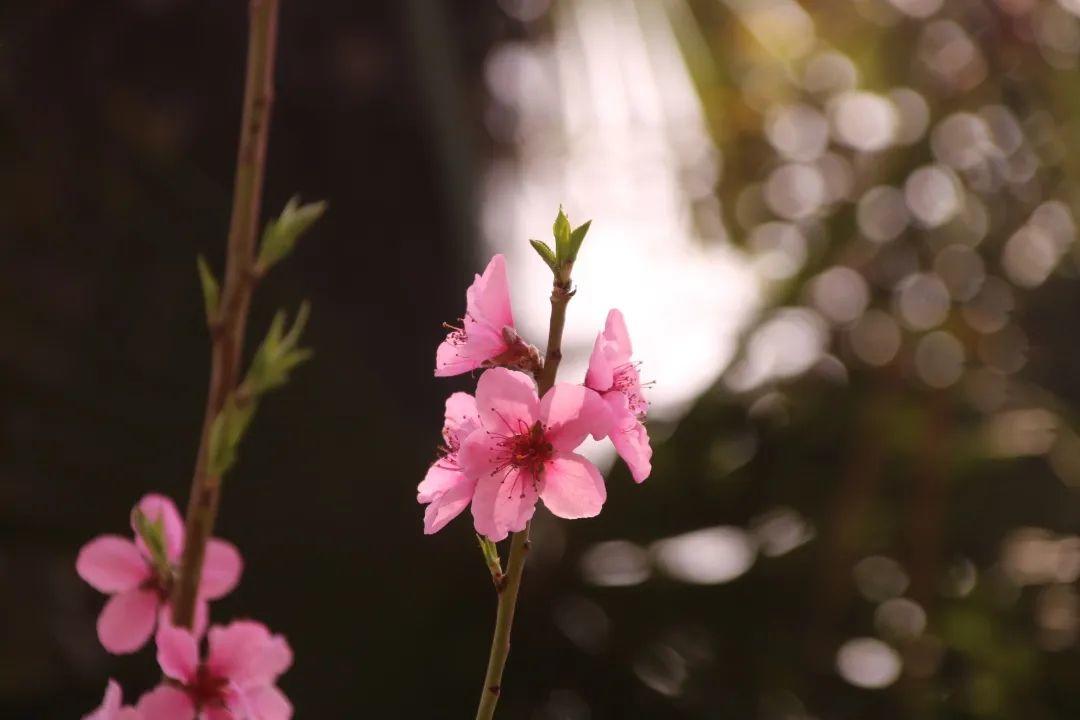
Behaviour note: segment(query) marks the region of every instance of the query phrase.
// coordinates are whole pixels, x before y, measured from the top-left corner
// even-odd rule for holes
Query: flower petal
[[[114,679],[109,679],[101,705],[94,711],[89,714],[84,716],[82,720],[115,720],[120,709],[122,701],[122,691],[118,683]]]
[[[601,474],[593,464],[582,456],[572,453],[559,453],[545,465],[543,488],[540,495],[545,504],[554,515],[569,519],[592,517],[598,515],[606,498],[606,488]]]
[[[79,576],[98,591],[110,594],[134,589],[151,576],[152,570],[134,543],[129,539],[114,535],[103,535],[92,540],[82,547],[76,561],[76,569]]]
[[[152,589],[134,589],[113,596],[106,604],[98,618],[97,629],[99,640],[107,651],[114,654],[125,654],[133,652],[144,646],[152,634],[157,617],[157,611],[160,601],[157,591]]]
[[[158,687],[142,696],[136,706],[139,713],[144,720],[195,720],[196,710],[194,703],[188,695],[180,689],[167,685],[159,685]]]
[[[509,533],[521,531],[533,516],[538,497],[536,479],[526,471],[510,468],[493,474],[489,472],[479,477],[472,503],[475,531],[493,541],[505,539]]]
[[[539,400],[534,380],[524,373],[503,368],[494,368],[484,372],[477,383],[476,396],[477,409],[483,426],[488,431],[505,436],[525,433],[539,418]]]
[[[648,433],[645,426],[629,408],[627,398],[620,393],[610,393],[603,398],[610,409],[612,420],[609,436],[617,452],[626,463],[635,482],[642,483],[651,473],[651,464],[652,450]]]
[[[485,323],[495,330],[500,332],[504,326],[513,327],[514,323],[511,307],[505,257],[499,253],[492,257],[482,275],[477,276],[467,291],[467,313],[479,322]]]
[[[184,541],[184,523],[173,501],[168,497],[158,494],[148,494],[139,501],[137,507],[151,523],[161,520],[163,527],[166,551],[169,560],[174,562],[178,561],[182,552]],[[149,552],[132,522],[132,528],[136,535],[136,545],[149,557]]]
[[[480,422],[477,410],[476,400],[473,396],[463,392],[457,392],[450,395],[445,402],[444,429],[455,439],[459,442],[480,426]]]
[[[424,521],[424,534],[433,534],[441,529],[467,507],[471,501],[475,490],[476,482],[471,480],[459,471],[451,473],[456,477],[453,484],[430,500],[420,502],[430,502],[425,512]]]
[[[216,600],[231,592],[239,582],[243,567],[243,562],[240,552],[233,544],[213,537],[207,543],[205,556],[198,594],[208,600]]]
[[[290,720],[293,714],[293,707],[282,691],[274,685],[253,688],[245,692],[246,703],[254,720]]]
[[[505,352],[508,346],[501,332],[466,318],[464,337],[460,336],[455,330],[437,348],[435,376],[444,377],[461,374],[480,368],[483,363]]]
[[[607,406],[596,392],[583,386],[560,383],[547,392],[541,402],[540,417],[546,429],[546,437],[556,450],[571,451],[577,448],[589,434],[601,437],[607,433],[610,428],[611,420]]]
[[[255,684],[272,684],[281,673],[292,664],[292,653],[285,639],[279,635],[271,635],[265,625],[251,621],[236,621],[224,627],[212,627],[208,633],[209,651],[206,664],[210,671],[235,683],[242,688]]]
[[[165,675],[183,683],[191,683],[195,678],[199,661],[198,654],[198,642],[195,636],[185,628],[177,627],[169,623],[164,623],[159,627],[156,637],[158,663]]]
[[[629,361],[632,355],[632,345],[622,313],[617,309],[611,309],[608,314],[603,335],[612,345],[612,350],[616,353],[615,359],[622,363]]]
[[[613,354],[607,350],[610,343],[601,332],[595,340],[593,349],[590,355],[585,381],[586,386],[598,392],[605,392],[611,390],[614,380],[614,365],[609,356]]]

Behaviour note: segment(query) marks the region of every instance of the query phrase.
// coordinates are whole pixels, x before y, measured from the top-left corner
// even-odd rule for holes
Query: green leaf
[[[569,250],[565,260],[571,263],[575,262],[579,250],[588,232],[591,225],[591,219],[578,227],[571,232],[569,243]]]
[[[278,218],[267,223],[260,248],[257,264],[258,269],[264,272],[282,260],[292,252],[299,237],[311,227],[326,211],[327,203],[323,201],[300,205],[299,198],[294,196],[287,204]]]
[[[220,300],[220,291],[218,282],[204,257],[200,253],[197,257],[197,264],[204,302],[205,311],[208,322],[214,322],[217,316]]]
[[[562,265],[569,255],[570,247],[571,227],[568,219],[561,206],[553,226],[553,233],[555,241],[558,265]]]
[[[155,520],[151,522],[140,508],[136,508],[132,513],[132,520],[137,533],[144,543],[151,556],[152,561],[159,574],[165,579],[171,574],[171,567],[168,559],[164,534],[164,523],[160,516]]]
[[[501,582],[503,574],[500,558],[496,544],[486,537],[476,533],[477,539],[486,564],[492,576],[493,582],[497,585]]]
[[[256,407],[256,402],[250,398],[241,404],[235,395],[230,395],[221,411],[212,423],[210,431],[210,449],[208,471],[211,476],[222,477],[236,462],[240,443],[253,417]]]
[[[558,263],[555,253],[548,245],[541,241],[530,239],[529,241],[532,246],[552,271],[557,273]]]
[[[257,396],[282,385],[288,381],[289,373],[297,366],[308,360],[313,354],[310,350],[298,347],[301,335],[310,315],[310,305],[305,302],[301,306],[291,327],[286,333],[285,329],[286,317],[284,311],[280,311],[276,314],[266,335],[256,352],[244,383],[249,392]]]

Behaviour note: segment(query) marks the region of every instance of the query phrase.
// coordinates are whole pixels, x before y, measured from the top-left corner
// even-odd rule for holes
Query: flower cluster
[[[609,313],[604,331],[598,335],[583,384],[557,383],[540,397],[535,377],[543,369],[537,351],[520,339],[513,322],[505,259],[497,254],[466,292],[466,312],[460,327],[453,327],[436,354],[435,376],[451,376],[482,369],[474,396],[459,391],[447,399],[441,452],[418,487],[418,501],[426,506],[424,532],[434,534],[471,504],[476,532],[495,542],[523,529],[533,515],[538,499],[559,518],[596,517],[606,499],[605,481],[594,464],[575,451],[589,435],[598,440],[609,438],[638,483],[646,479],[651,471],[651,450],[644,420],[648,408],[622,314],[613,308]]]
[[[122,688],[110,679],[101,706],[83,720],[290,720],[293,708],[275,684],[277,679],[292,663],[292,654],[286,641],[257,622],[243,621],[208,628],[209,602],[225,596],[239,583],[243,564],[239,551],[229,542],[213,538],[207,543],[193,630],[173,626],[170,598],[185,540],[184,524],[172,500],[153,493],[142,498],[132,511],[133,539],[111,534],[100,536],[83,545],[76,562],[77,573],[94,588],[111,596],[98,618],[98,636],[105,649],[118,655],[136,652],[155,636],[158,662],[166,679],[158,687],[143,695],[134,706],[122,706]],[[208,649],[205,661],[200,661],[198,647],[206,634]]]

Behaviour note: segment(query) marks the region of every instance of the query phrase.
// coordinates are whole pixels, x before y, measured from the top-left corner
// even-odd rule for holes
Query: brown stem
[[[209,430],[238,381],[244,335],[255,275],[253,269],[273,93],[273,77],[279,0],[250,0],[248,48],[241,128],[223,288],[218,315],[210,322],[212,338],[210,383],[186,520],[186,539],[178,578],[172,596],[174,623],[190,628],[193,621],[206,544],[212,532],[218,510],[221,478],[208,474]]]
[[[500,694],[503,673],[510,649],[510,635],[525,563],[530,546],[528,524],[524,530],[513,535],[502,586],[499,591],[496,622],[483,689],[475,720],[489,720],[493,717]],[[544,365],[538,376],[538,390],[541,397],[554,385],[557,370],[562,357],[561,344],[567,306],[573,294],[567,272],[567,278],[557,278],[552,288],[548,343]]]

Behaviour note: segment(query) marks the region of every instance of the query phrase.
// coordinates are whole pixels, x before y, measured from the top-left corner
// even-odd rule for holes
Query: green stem
[[[228,242],[224,284],[219,311],[209,322],[212,338],[210,383],[186,520],[186,540],[177,581],[172,596],[174,623],[189,628],[192,624],[207,541],[212,533],[218,510],[221,478],[208,471],[210,427],[239,381],[239,368],[249,307],[254,284],[254,257],[263,183],[271,106],[273,101],[273,77],[279,0],[250,0],[248,48],[241,129]]]
[[[507,568],[499,591],[496,622],[483,689],[475,720],[489,720],[493,717],[500,694],[503,674],[510,648],[510,635],[526,558],[530,548],[528,524],[524,530],[513,535],[507,562]],[[561,344],[567,306],[573,294],[567,272],[567,277],[555,279],[551,296],[551,311],[548,342],[544,365],[538,376],[538,390],[541,397],[553,386],[562,355]]]

